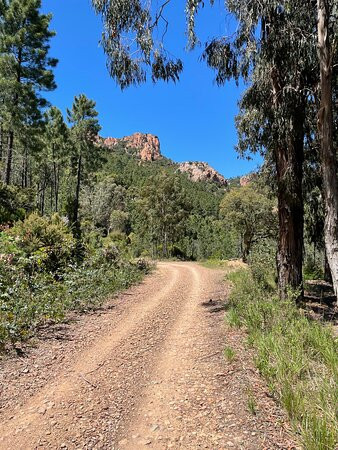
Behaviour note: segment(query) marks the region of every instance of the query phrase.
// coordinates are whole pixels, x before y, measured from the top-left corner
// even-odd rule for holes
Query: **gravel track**
[[[22,358],[9,357],[0,363],[0,449],[8,450],[53,449],[102,449],[121,450],[154,449],[262,449],[293,448],[284,418],[272,399],[268,397],[266,387],[251,364],[252,356],[243,345],[243,335],[227,330],[224,324],[224,308],[227,286],[223,283],[224,273],[219,270],[211,270],[192,263],[158,263],[158,269],[141,284],[107,303],[106,307],[94,313],[83,315],[64,325],[46,328],[33,348]],[[236,349],[236,360],[230,364],[224,359],[223,352],[226,343]],[[257,400],[257,414],[252,414],[248,408],[248,390]]]

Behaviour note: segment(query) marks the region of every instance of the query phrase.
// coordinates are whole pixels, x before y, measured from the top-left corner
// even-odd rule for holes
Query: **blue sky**
[[[242,87],[237,88],[233,82],[221,88],[213,84],[214,74],[200,59],[201,48],[197,48],[194,52],[186,52],[184,1],[174,1],[172,9],[167,14],[171,24],[167,38],[168,47],[173,54],[183,58],[185,69],[180,81],[176,85],[161,82],[155,85],[150,81],[144,85],[130,88],[122,92],[115,82],[108,76],[105,57],[98,43],[102,29],[101,19],[94,14],[89,0],[42,0],[43,10],[53,14],[52,28],[58,33],[52,41],[51,56],[59,58],[59,64],[55,72],[58,89],[48,95],[49,100],[64,112],[72,103],[74,96],[83,93],[97,102],[103,136],[121,137],[138,131],[158,135],[161,142],[161,149],[164,155],[176,161],[195,160],[206,161],[227,177],[244,174],[256,168],[259,162],[257,157],[250,161],[239,159],[234,149],[237,138],[234,122]],[[201,12],[198,23],[199,34],[204,39],[228,32],[234,25],[222,8],[211,9],[207,7]]]

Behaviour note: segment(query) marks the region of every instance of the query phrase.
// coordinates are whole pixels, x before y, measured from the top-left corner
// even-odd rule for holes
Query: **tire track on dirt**
[[[265,387],[252,363],[252,357],[240,342],[243,338],[240,331],[232,332],[224,326],[224,308],[227,289],[223,282],[223,271],[206,269],[194,263],[167,263],[158,263],[158,269],[138,288],[133,288],[114,301],[114,309],[103,311],[100,315],[82,316],[77,323],[70,325],[74,340],[58,343],[42,342],[33,355],[28,355],[31,367],[40,367],[49,361],[51,366],[42,367],[44,385],[25,373],[26,384],[11,385],[3,404],[8,407],[0,415],[0,450],[64,449],[141,450],[145,449],[162,450],[170,449],[185,450],[209,449],[214,450],[261,450],[294,448],[287,446],[288,438],[282,426],[283,418],[272,399],[265,397]],[[250,414],[247,407],[247,389],[250,385],[260,394],[257,415]],[[13,376],[10,366],[23,367],[15,360],[4,362],[2,379],[10,383]],[[230,364],[224,360],[223,350],[227,340],[236,350],[236,361]],[[64,367],[59,359],[53,364],[55,350],[64,354]],[[29,395],[23,390],[26,385]]]
[[[147,380],[148,369],[164,339],[181,306],[188,282],[185,277],[187,269],[181,270],[174,266],[163,265],[159,270],[170,278],[152,297],[134,306],[110,336],[100,336],[89,350],[80,355],[72,367],[52,384],[45,388],[25,404],[19,414],[2,426],[0,448],[8,449],[47,448],[58,448],[62,445],[68,448],[107,448],[107,441],[112,441],[126,413],[130,413],[139,394]],[[71,426],[74,422],[78,422],[78,429],[74,437]]]

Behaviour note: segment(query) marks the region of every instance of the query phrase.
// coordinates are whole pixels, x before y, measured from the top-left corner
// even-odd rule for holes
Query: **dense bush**
[[[62,278],[58,280],[50,274],[43,272],[38,272],[31,274],[23,272],[18,266],[9,264],[4,261],[0,261],[0,347],[4,348],[7,343],[15,344],[32,336],[39,326],[50,321],[61,321],[69,310],[86,310],[100,305],[111,294],[125,288],[140,280],[149,269],[149,265],[145,261],[125,262],[107,261],[103,262],[99,257],[87,260],[83,265],[71,266],[62,274]]]
[[[14,221],[19,220],[24,218],[26,213],[30,211],[34,208],[34,191],[31,189],[22,189],[18,187],[14,186],[7,186],[0,182],[0,225],[3,224],[13,223]]]
[[[286,409],[292,422],[300,433],[304,448],[308,450],[334,450],[337,442],[336,416],[337,394],[337,369],[338,365],[337,344],[328,326],[308,319],[296,305],[291,296],[288,301],[281,301],[276,294],[266,287],[266,283],[259,283],[248,268],[229,274],[229,279],[233,285],[230,300],[230,307],[227,317],[228,323],[232,326],[244,326],[248,333],[248,341],[256,350],[256,364],[262,375],[266,378],[271,391]]]
[[[50,272],[54,272],[65,269],[67,265],[73,259],[76,246],[76,242],[71,233],[67,225],[59,215],[55,214],[50,218],[40,216],[32,213],[29,217],[22,221],[18,221],[15,226],[1,233],[0,240],[0,253],[4,255],[10,255],[14,263],[31,271],[37,270]]]
[[[150,266],[144,261],[128,262],[121,257],[121,252],[111,239],[91,236],[86,242],[76,241],[66,223],[57,213],[49,218],[32,214],[24,220],[16,222],[15,226],[0,232],[0,348],[11,342],[12,344],[30,337],[40,325],[48,321],[58,321],[63,319],[67,311],[74,309],[81,310],[91,308],[100,304],[112,293],[125,288],[140,279]],[[80,245],[84,249],[85,257],[80,263],[75,252]]]

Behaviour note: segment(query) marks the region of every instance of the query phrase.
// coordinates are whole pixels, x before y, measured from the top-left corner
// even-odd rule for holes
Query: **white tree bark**
[[[330,44],[329,27],[329,19],[330,9],[329,0],[317,0],[318,18],[318,55],[320,66],[320,86],[321,90],[320,107],[318,115],[318,128],[320,143],[321,162],[325,208],[325,217],[324,234],[327,257],[331,272],[334,290],[338,302],[338,193],[337,162],[336,151],[333,146],[333,125],[332,102],[332,52]]]

